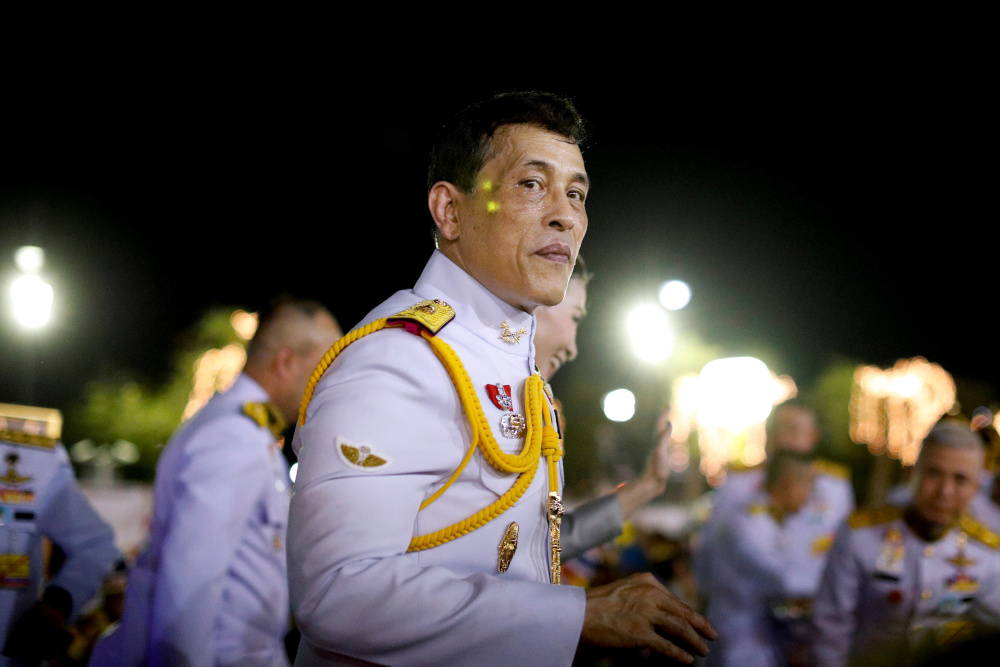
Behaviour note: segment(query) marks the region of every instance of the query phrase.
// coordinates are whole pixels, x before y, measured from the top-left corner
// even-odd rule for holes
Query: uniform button
[[[925,548],[924,552],[924,556],[929,558],[933,557],[935,552],[934,547],[930,546],[929,546]]]
[[[933,594],[931,590],[923,590],[920,595],[921,599],[925,600],[930,598]]]
[[[275,487],[278,492],[284,492],[286,487],[283,481],[279,479],[275,481]]]

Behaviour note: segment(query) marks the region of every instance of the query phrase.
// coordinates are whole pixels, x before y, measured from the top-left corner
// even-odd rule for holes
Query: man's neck
[[[914,506],[911,506],[904,511],[904,521],[917,537],[926,542],[934,542],[940,539],[948,532],[955,522],[947,523],[942,523],[931,521],[925,518]]]

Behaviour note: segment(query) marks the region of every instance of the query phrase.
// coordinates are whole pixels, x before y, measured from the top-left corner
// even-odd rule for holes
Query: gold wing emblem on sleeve
[[[389,459],[385,457],[373,453],[371,447],[363,444],[353,445],[343,441],[338,438],[338,446],[340,455],[343,460],[352,467],[360,469],[369,470],[376,469],[389,463]]]

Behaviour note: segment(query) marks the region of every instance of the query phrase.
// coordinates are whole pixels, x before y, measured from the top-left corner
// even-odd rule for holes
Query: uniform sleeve
[[[814,606],[813,623],[815,660],[818,667],[841,667],[846,665],[857,624],[856,615],[862,571],[852,549],[852,532],[845,520],[841,525],[831,549]]]
[[[288,565],[293,613],[304,640],[318,652],[332,652],[386,665],[478,665],[485,656],[503,656],[505,664],[570,665],[582,629],[585,595],[583,588],[501,578],[481,572],[461,576],[449,568],[421,563],[419,554],[405,553],[418,521],[416,512],[432,487],[456,468],[468,445],[466,432],[453,427],[464,420],[457,402],[446,398],[455,392],[440,363],[414,365],[429,352],[425,341],[401,332],[385,331],[358,342],[338,360],[319,384],[309,407],[306,422],[299,432],[299,466],[290,509]],[[365,446],[387,463],[363,469],[347,464],[337,450],[344,441],[357,448]],[[369,355],[362,351],[373,338],[393,335],[404,338],[400,345],[382,346]]]
[[[587,502],[564,514],[560,539],[563,560],[568,561],[595,547],[599,546],[614,539],[620,535],[623,529],[623,521],[621,507],[614,493]]]
[[[718,558],[720,533],[720,527],[728,522],[753,493],[754,485],[750,480],[757,473],[745,472],[737,475],[731,474],[725,483],[714,492],[710,514],[698,533],[698,537],[693,554],[693,567],[699,592],[704,597],[710,596],[712,587],[718,575],[714,566],[714,559]]]
[[[98,515],[79,488],[64,450],[60,449],[56,454],[61,460],[51,483],[52,492],[39,515],[39,530],[61,548],[65,554],[66,559],[56,575],[47,583],[65,590],[71,595],[73,606],[72,617],[95,595],[113,565],[118,553],[112,528]]]
[[[220,607],[227,570],[232,562],[252,512],[259,511],[259,504],[251,500],[260,497],[270,474],[264,448],[256,446],[262,435],[249,419],[235,416],[208,423],[188,442],[183,463],[174,482],[172,519],[163,540],[154,592],[150,638],[150,664],[175,666],[214,665],[213,633],[216,613]]]
[[[719,524],[719,552],[731,555],[744,575],[754,579],[760,592],[765,596],[779,596],[784,594],[784,573],[787,568],[778,539],[778,530],[769,517],[749,516],[742,512]]]

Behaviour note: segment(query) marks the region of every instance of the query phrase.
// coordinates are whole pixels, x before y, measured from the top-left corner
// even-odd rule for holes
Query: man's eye
[[[539,185],[538,181],[533,179],[525,179],[518,184],[527,189],[534,189],[540,186]]]
[[[578,201],[584,202],[586,199],[586,193],[578,190],[573,190],[568,193],[569,198],[580,200]]]

